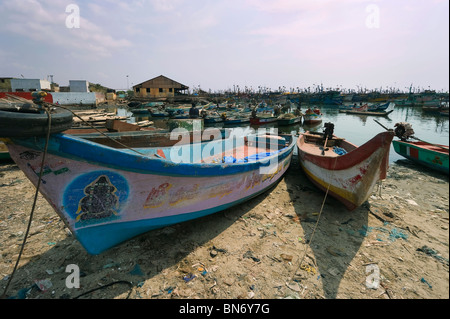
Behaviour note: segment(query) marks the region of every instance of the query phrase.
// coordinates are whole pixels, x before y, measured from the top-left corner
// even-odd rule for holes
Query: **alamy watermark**
[[[80,28],[80,9],[78,5],[74,4],[69,4],[68,6],[67,4],[65,11],[68,15],[66,18],[65,23],[66,27],[70,29],[75,28]]]
[[[223,136],[224,132],[216,128],[208,128],[201,131],[201,120],[193,120],[193,130],[191,132],[184,128],[177,128],[171,131],[170,140],[178,140],[181,136],[181,140],[174,145],[170,151],[170,161],[176,163],[238,163],[262,161],[259,171],[260,174],[273,174],[278,168],[278,156],[273,156],[280,148],[277,129],[258,128],[257,130],[239,127],[225,130],[226,136]],[[253,151],[249,152],[247,147],[251,147]],[[204,143],[201,141],[209,141]]]
[[[66,287],[70,289],[75,288],[80,288],[80,270],[78,265],[74,264],[69,264],[71,265],[67,265],[65,272],[70,274],[66,279],[65,284],[66,282]]]
[[[370,29],[376,29],[380,28],[380,9],[378,5],[376,4],[370,4],[366,6],[366,13],[368,13],[365,22],[366,27]]]

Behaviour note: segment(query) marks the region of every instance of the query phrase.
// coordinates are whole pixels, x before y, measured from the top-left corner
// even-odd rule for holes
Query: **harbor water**
[[[449,145],[449,118],[438,114],[424,112],[420,107],[395,107],[393,112],[386,116],[378,116],[340,113],[338,107],[330,106],[322,106],[320,109],[323,115],[322,122],[315,125],[298,124],[278,127],[278,131],[286,133],[294,132],[297,134],[308,130],[319,132],[323,131],[325,123],[330,122],[334,124],[334,133],[335,135],[346,139],[354,144],[359,146],[368,141],[377,134],[386,130],[375,121],[377,121],[387,128],[394,129],[394,125],[399,122],[407,122],[411,124],[415,132],[414,136],[424,141],[435,144]],[[159,118],[153,118],[148,114],[133,115],[131,112],[124,109],[118,109],[118,115],[122,116],[126,115],[130,117],[130,122],[134,122],[146,120],[152,120],[157,127],[165,128],[167,120]],[[396,153],[391,144],[390,159],[391,163],[405,158]],[[256,129],[277,127],[274,123],[265,125],[253,126],[246,124],[243,127]],[[216,124],[216,127],[223,127],[223,124]],[[301,108],[304,112],[305,107]]]

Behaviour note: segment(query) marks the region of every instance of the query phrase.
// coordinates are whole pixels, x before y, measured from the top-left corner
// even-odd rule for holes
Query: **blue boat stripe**
[[[248,163],[234,163],[230,164],[222,163],[175,163],[155,157],[154,158],[128,152],[85,140],[74,136],[63,134],[56,134],[51,136],[48,151],[49,153],[66,158],[69,158],[105,167],[127,171],[137,172],[143,174],[155,174],[167,176],[183,176],[204,177],[230,175],[256,170],[262,167],[269,165],[269,158]],[[34,137],[26,139],[22,138],[18,139],[12,139],[14,143],[33,149],[44,150],[45,138]],[[296,144],[293,140],[290,146],[278,154],[278,161],[281,161],[290,155]]]

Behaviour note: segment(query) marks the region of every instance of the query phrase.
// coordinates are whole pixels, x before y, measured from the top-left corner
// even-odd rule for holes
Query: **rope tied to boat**
[[[299,269],[303,269],[308,266],[302,264],[307,254],[308,249],[311,245],[315,233],[318,227],[319,223],[323,210],[331,185],[331,180],[328,184],[323,200],[321,206],[316,223],[315,224],[309,240],[307,245],[305,245],[305,247],[303,255],[299,262],[298,266],[293,273],[293,274],[290,280],[292,282],[294,277]],[[333,170],[333,172],[336,166],[338,157],[336,157],[334,161]]]
[[[44,170],[44,166],[46,157],[48,150],[48,146],[50,138],[51,128],[51,123],[52,119],[50,106],[46,105],[42,105],[45,103],[40,103],[41,108],[44,110],[47,115],[48,121],[47,131],[44,149],[42,157],[40,171],[39,170],[38,180],[34,197],[33,203],[28,222],[26,231],[24,235],[23,241],[15,265],[6,285],[6,286],[2,295],[0,295],[0,299],[6,299],[8,290],[14,276],[16,272],[22,256],[31,227],[32,222],[41,183]],[[131,282],[127,281],[116,281],[108,284],[104,286],[95,288],[90,290],[75,297],[74,296],[74,300],[79,298],[95,291],[101,289],[117,284],[127,284],[132,288],[133,286]],[[126,298],[128,299],[131,293],[131,289],[127,297]]]
[[[51,112],[47,106],[41,105],[43,109],[47,115],[48,121],[47,131],[44,149],[42,157],[41,165],[34,198],[32,208],[31,210],[27,227],[19,253],[17,260],[3,293],[0,297],[0,299],[5,298],[9,287],[15,274],[19,264],[22,254],[24,250],[27,238],[28,237],[35,209],[39,192],[39,190],[42,179],[44,168],[45,159],[47,154],[48,147],[48,143],[50,138],[51,126]]]

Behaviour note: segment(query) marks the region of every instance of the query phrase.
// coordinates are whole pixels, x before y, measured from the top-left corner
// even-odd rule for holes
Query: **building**
[[[89,82],[85,80],[69,80],[70,93],[71,92],[89,92]]]
[[[26,79],[12,78],[10,79],[11,87],[11,92],[22,92],[43,91],[51,91],[51,84],[50,82],[46,80],[36,79]]]
[[[138,84],[133,86],[133,90],[136,97],[140,97],[161,98],[173,97],[177,95],[185,94],[183,91],[188,89],[189,87],[166,77],[162,75],[154,78]]]

